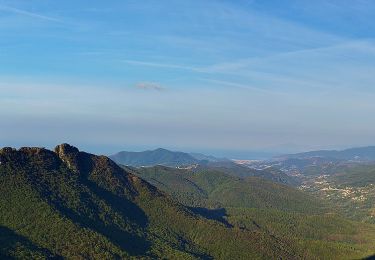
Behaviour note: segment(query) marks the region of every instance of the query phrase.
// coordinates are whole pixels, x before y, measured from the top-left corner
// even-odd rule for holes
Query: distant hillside
[[[316,213],[321,213],[323,207],[319,202],[308,195],[291,187],[287,186],[258,177],[248,177],[255,175],[250,175],[242,179],[226,173],[224,171],[212,168],[200,168],[192,170],[179,169],[160,166],[141,168],[136,171],[138,175],[160,189],[173,195],[182,203],[189,206],[204,207],[208,206],[213,207],[236,207],[259,208],[270,208],[289,211]]]
[[[259,177],[279,183],[294,186],[299,184],[299,180],[295,178],[291,177],[287,175],[283,172],[275,168],[270,167],[266,169],[260,170],[253,169],[246,166],[235,163],[231,161],[221,161],[219,162],[210,162],[203,164],[199,165],[196,169],[196,171],[200,171],[205,170],[209,171],[212,170],[218,171],[229,175],[242,178],[253,177]]]
[[[287,245],[297,248],[303,248],[297,259],[359,259],[363,257],[354,256],[352,250],[356,251],[364,256],[369,256],[373,254],[375,249],[375,226],[345,219],[334,213],[338,211],[334,207],[330,207],[331,213],[318,201],[305,193],[290,187],[255,177],[240,179],[215,170],[194,171],[158,166],[139,169],[138,175],[171,195],[184,205],[192,207],[194,211],[208,218],[215,219],[235,229],[258,231],[265,230],[274,237],[282,240]]]
[[[161,165],[174,167],[179,166],[190,165],[195,164],[201,162],[191,155],[187,153],[170,151],[165,149],[160,148],[155,150],[150,151],[138,152],[131,152],[123,151],[109,157],[114,161],[119,164],[137,167],[146,166],[150,166]]]
[[[213,156],[207,155],[200,153],[190,153],[190,155],[194,157],[196,159],[200,161],[217,162],[226,161],[230,161],[229,159],[223,158],[218,158]]]
[[[354,220],[364,221],[375,224],[375,165],[371,163],[359,163],[355,164],[344,164],[329,168],[329,174],[309,175],[310,178],[306,178],[302,186],[304,190],[311,193],[317,197],[320,197],[330,201],[335,205],[341,209],[345,216]]]
[[[302,153],[287,155],[276,158],[282,160],[289,159],[304,159],[314,157],[330,158],[340,160],[350,160],[367,161],[371,161],[375,160],[375,146],[366,147],[354,148],[338,151],[340,150],[328,150],[314,151]]]
[[[194,165],[198,171],[208,169],[224,172],[230,175],[242,178],[249,177],[259,177],[281,183],[291,185],[297,185],[299,181],[274,168],[271,168],[263,170],[258,170],[252,169],[244,165],[240,165],[230,160],[223,158],[218,158],[197,153],[187,154],[189,153],[171,151],[160,148],[152,151],[136,152],[121,152],[109,157],[120,165],[135,167],[150,167],[160,165],[170,167],[181,167]]]

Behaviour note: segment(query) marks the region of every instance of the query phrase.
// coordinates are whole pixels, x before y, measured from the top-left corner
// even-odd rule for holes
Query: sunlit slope
[[[257,177],[240,178],[229,175],[220,170],[206,168],[198,171],[184,170],[160,166],[153,167],[141,168],[134,171],[141,177],[159,188],[171,194],[175,197],[182,203],[191,206],[239,207],[281,209],[279,210],[314,213],[318,213],[324,211],[324,206],[321,202],[306,194],[294,188],[264,179]]]

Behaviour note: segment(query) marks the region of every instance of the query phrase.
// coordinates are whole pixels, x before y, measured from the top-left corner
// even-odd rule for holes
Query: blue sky
[[[104,1],[0,0],[0,144],[14,146],[34,145],[50,147],[59,142],[69,142],[94,152],[109,153],[119,150],[137,150],[160,147],[216,153],[227,151],[284,151],[344,147],[375,144],[375,101],[375,2],[368,0],[338,0],[232,1],[132,0]]]

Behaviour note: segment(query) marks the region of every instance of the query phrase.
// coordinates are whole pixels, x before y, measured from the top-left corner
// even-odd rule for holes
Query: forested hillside
[[[289,187],[254,178],[241,184],[234,178],[228,181],[225,176],[217,178],[204,178],[204,173],[196,179],[198,184],[214,196],[225,196],[221,203],[225,204],[224,213],[220,212],[223,208],[211,208],[193,207],[181,204],[162,191],[135,175],[136,169],[123,169],[106,157],[80,152],[77,148],[64,144],[56,147],[55,151],[38,148],[22,148],[18,150],[6,148],[0,150],[0,228],[0,256],[4,258],[37,258],[41,259],[62,257],[69,259],[153,259],[157,258],[178,259],[313,259],[318,257],[329,258],[361,258],[369,255],[374,251],[375,231],[373,227],[345,221],[338,217],[333,216],[326,219],[327,213],[310,199],[310,209],[300,196],[299,191],[291,191]],[[227,182],[240,192],[248,192],[244,201],[226,183]],[[260,187],[254,191],[246,191],[247,185]],[[287,230],[288,224],[295,227],[289,236]],[[233,207],[229,207],[235,200],[239,203]],[[321,218],[315,215],[315,211],[323,214]],[[305,219],[311,215],[311,221]],[[322,229],[314,230],[321,225]]]
[[[203,258],[216,258],[220,259],[237,258],[262,258],[295,257],[300,253],[287,246],[280,248],[280,241],[261,230],[256,232],[228,227],[218,221],[206,219],[172,200],[166,195],[138,177],[122,169],[106,157],[90,155],[66,144],[56,147],[55,152],[39,148],[23,148],[19,150],[5,148],[0,151],[0,191],[2,195],[0,199],[0,226],[4,231],[1,236],[1,255],[21,258],[25,256],[61,256],[65,258],[86,259],[108,259],[140,257],[151,258],[159,257],[176,259]]]
[[[373,253],[375,249],[372,244],[375,240],[375,226],[354,221],[344,218],[335,204],[320,200],[289,186],[282,185],[259,177],[240,178],[229,175],[215,169],[195,170],[186,170],[157,166],[148,168],[141,168],[137,170],[137,174],[154,185],[170,194],[183,204],[192,207],[198,213],[206,217],[218,220],[232,227],[247,230],[265,230],[270,235],[280,238],[295,249],[305,252],[312,252],[321,258],[340,259],[354,258],[352,250],[365,256]],[[309,253],[307,258],[312,258]]]
[[[192,170],[171,168],[162,166],[133,169],[135,173],[157,187],[171,194],[182,203],[189,206],[212,207],[232,207],[265,208],[278,209],[290,211],[318,213],[323,211],[324,206],[321,202],[306,194],[286,185],[276,183],[264,178],[256,177],[248,177],[242,178],[234,176],[230,171],[228,175],[223,169],[205,167]]]

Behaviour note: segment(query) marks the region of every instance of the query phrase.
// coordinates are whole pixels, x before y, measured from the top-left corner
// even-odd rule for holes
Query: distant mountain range
[[[210,155],[206,155],[201,153],[188,153],[196,159],[201,161],[216,162],[226,161],[230,161],[229,159],[223,158],[218,158]]]
[[[274,158],[280,160],[295,159],[308,159],[314,157],[329,158],[339,160],[345,160],[368,161],[375,161],[375,146],[369,146],[367,147],[352,148],[343,150],[325,150],[313,151],[301,153],[285,155]]]
[[[280,171],[275,169],[255,170],[243,165],[238,164],[228,159],[215,157],[197,153],[189,153],[171,151],[160,148],[152,151],[136,152],[121,152],[109,157],[120,165],[135,167],[151,167],[159,165],[160,166],[188,168],[193,168],[197,171],[208,170],[215,170],[219,172],[224,172],[229,175],[242,178],[253,177],[259,177],[284,184],[293,185],[297,184],[296,180]]]
[[[199,153],[188,153],[176,151],[172,151],[161,148],[157,149],[139,152],[133,152],[123,151],[110,156],[110,158],[119,164],[136,167],[149,167],[159,165],[171,167],[179,167],[197,164],[204,165],[204,164],[221,163],[228,163],[233,161],[225,158],[219,158],[212,156]],[[317,160],[332,161],[345,160],[350,161],[375,161],[375,146],[369,146],[367,147],[352,148],[344,150],[322,150],[314,151],[292,154],[288,154],[275,157],[273,159],[278,161],[295,160],[307,160],[307,164],[311,163],[311,159]]]
[[[140,152],[133,152],[123,151],[116,154],[110,156],[110,158],[119,164],[136,167],[160,165],[174,167],[190,165],[202,163],[211,161],[212,162],[216,162],[221,161],[227,159],[220,159],[212,156],[208,156],[203,154],[197,153],[187,153],[175,151],[171,151],[163,148],[157,148],[159,149]]]

